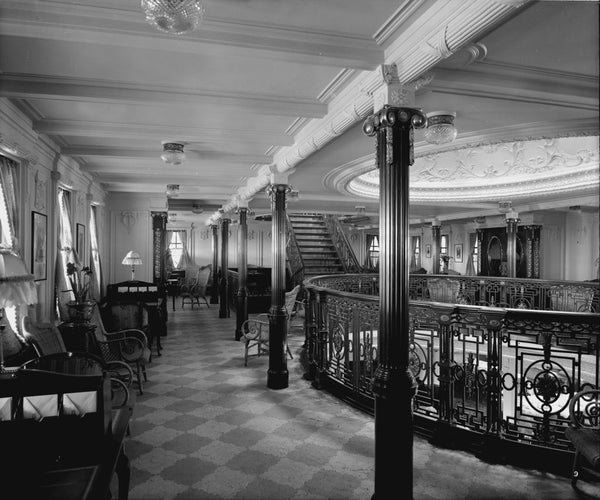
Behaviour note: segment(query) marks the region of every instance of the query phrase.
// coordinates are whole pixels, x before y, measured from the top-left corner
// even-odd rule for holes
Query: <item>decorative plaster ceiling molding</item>
[[[38,157],[30,151],[22,146],[20,143],[15,141],[10,137],[0,132],[0,151],[13,157],[20,160],[25,160],[35,166],[38,162]]]
[[[421,75],[437,64],[442,59],[434,54],[425,54],[419,49],[431,39],[431,33],[437,33],[441,24],[447,34],[446,44],[454,50],[470,42],[497,23],[514,12],[514,7],[500,5],[490,0],[469,0],[470,7],[465,8],[461,2],[461,9],[456,9],[456,5],[453,1],[431,3],[430,8],[418,10],[418,15],[424,22],[415,21],[406,31],[401,33],[396,41],[386,51],[386,61],[396,64],[399,69],[401,82],[407,83]],[[382,84],[379,66],[376,70],[360,72],[340,95],[333,99],[329,104],[329,112],[324,118],[311,120],[298,135],[294,144],[288,147],[283,147],[274,154],[274,161],[278,170],[282,172],[295,166],[307,157],[344,132],[357,122],[373,112],[373,94]],[[235,194],[223,207],[232,207],[235,203]],[[412,10],[410,2],[406,2],[401,6]],[[394,15],[402,15],[397,11]]]
[[[427,12],[422,15],[424,22],[413,22],[404,33],[395,40],[386,50],[386,61],[394,62],[398,65],[400,82],[408,82],[422,74],[442,59],[455,52],[485,32],[489,31],[496,23],[515,12],[522,5],[503,5],[495,1],[469,0],[461,2],[461,9],[456,9],[456,2],[451,1],[439,2],[432,2]]]
[[[598,136],[578,136],[487,144],[442,152],[437,154],[415,155],[415,162],[411,169],[411,201],[418,202],[493,200],[526,198],[533,196],[543,196],[595,192],[599,186],[599,147]],[[326,187],[345,193],[374,199],[379,197],[378,172],[374,167],[374,155],[369,155],[333,170],[324,180]]]

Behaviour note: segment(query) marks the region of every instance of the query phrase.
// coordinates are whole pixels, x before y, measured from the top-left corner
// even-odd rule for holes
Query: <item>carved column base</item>
[[[398,462],[389,457],[401,457],[405,459],[410,455],[412,465],[413,436],[413,399],[416,394],[418,385],[411,372],[379,367],[374,377],[373,390],[375,397],[375,489],[372,499],[412,498],[412,487],[413,475],[412,466],[408,469],[404,468],[398,470]]]

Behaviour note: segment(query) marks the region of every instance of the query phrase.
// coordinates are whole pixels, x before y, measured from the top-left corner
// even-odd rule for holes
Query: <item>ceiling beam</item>
[[[152,139],[161,140],[166,136],[182,141],[195,142],[212,142],[230,145],[234,136],[236,143],[248,143],[260,147],[275,145],[293,145],[293,138],[280,131],[271,131],[248,129],[227,130],[227,134],[221,129],[185,127],[177,127],[161,125],[99,122],[68,120],[52,120],[42,119],[33,122],[33,130],[38,133],[53,136],[59,135],[63,136],[126,139]]]
[[[239,111],[245,111],[263,115],[316,118],[322,118],[327,113],[327,105],[315,99],[296,98],[288,96],[277,96],[257,95],[210,90],[174,89],[148,85],[134,85],[130,83],[101,81],[91,79],[58,77],[47,75],[30,75],[5,73],[0,75],[0,97],[28,99],[46,99],[62,101],[132,104],[172,105],[179,104],[200,106],[207,105],[218,107],[232,107]]]
[[[365,70],[370,70],[384,62],[384,50],[370,37],[361,37],[349,34],[313,31],[290,26],[269,25],[212,18],[207,14],[200,28],[184,37],[175,37],[161,33],[147,25],[142,10],[119,9],[115,3],[109,8],[70,3],[66,9],[64,2],[47,0],[43,2],[4,1],[0,18],[0,34],[4,35],[126,47],[135,47],[146,50],[174,51],[195,54],[200,52],[213,53],[217,50],[228,49],[231,54],[239,55],[242,51],[270,59]]]
[[[74,157],[91,158],[139,159],[158,158],[162,151],[150,148],[99,147],[91,146],[61,147],[61,154]],[[236,154],[225,152],[204,151],[192,148],[191,146],[185,145],[185,153],[189,159],[228,163],[251,164],[268,164],[272,162],[272,156],[268,155],[248,154]]]

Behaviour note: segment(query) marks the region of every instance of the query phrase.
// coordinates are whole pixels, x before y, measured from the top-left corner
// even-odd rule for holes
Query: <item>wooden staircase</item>
[[[321,215],[315,214],[289,214],[289,218],[302,259],[304,263],[304,278],[317,275],[326,274],[345,273],[344,268]]]

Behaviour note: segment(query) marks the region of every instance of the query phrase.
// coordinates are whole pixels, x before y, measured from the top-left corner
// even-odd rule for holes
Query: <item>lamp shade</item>
[[[0,308],[4,308],[19,305],[29,305],[37,303],[37,294],[33,275],[28,272],[24,263],[20,256],[11,250],[0,248]]]
[[[124,258],[122,262],[123,265],[129,265],[133,266],[138,265],[142,265],[142,261],[140,256],[138,252],[133,251],[129,251],[125,257]]]

